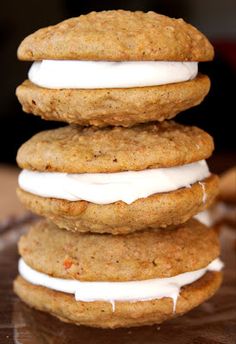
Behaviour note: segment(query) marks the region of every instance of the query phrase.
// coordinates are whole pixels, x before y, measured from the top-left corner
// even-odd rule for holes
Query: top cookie
[[[187,164],[207,158],[211,155],[214,148],[212,137],[202,130],[196,127],[190,127],[178,124],[172,121],[165,121],[159,124],[147,124],[135,126],[131,128],[121,128],[119,127],[98,129],[94,127],[86,128],[75,126],[68,126],[53,130],[44,131],[37,134],[21,146],[17,154],[17,163],[21,168],[40,171],[74,173],[90,173],[115,172],[137,170],[135,171],[151,168],[171,167]]]
[[[25,38],[18,48],[18,58],[22,60],[62,59],[75,60],[92,60],[125,61],[152,60],[157,61],[161,60],[170,61],[207,61],[212,59],[214,55],[214,51],[212,46],[205,36],[192,26],[181,19],[174,19],[152,12],[145,13],[140,11],[134,12],[120,10],[116,11],[112,11],[92,12],[88,14],[66,20],[54,26],[50,26],[39,30]]]
[[[211,261],[219,256],[219,242],[218,235],[212,228],[208,228],[197,221],[192,219],[185,224],[163,230],[156,229],[116,236],[111,235],[88,233],[90,234],[73,233],[60,229],[50,222],[42,221],[33,225],[27,234],[21,237],[19,244],[19,251],[26,263],[34,269],[52,276],[65,279],[70,278],[82,281],[124,281],[141,280],[153,278],[168,278],[183,273],[200,269],[208,265]]]

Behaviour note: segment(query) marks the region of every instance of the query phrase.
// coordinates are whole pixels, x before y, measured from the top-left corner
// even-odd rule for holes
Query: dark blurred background
[[[182,17],[187,21],[193,24],[207,35],[215,47],[216,55],[215,60],[210,63],[204,63],[200,65],[200,70],[209,75],[212,81],[212,90],[204,102],[196,108],[190,109],[177,117],[179,122],[200,126],[214,136],[216,145],[216,153],[223,153],[230,157],[232,166],[236,150],[236,128],[235,124],[236,86],[236,0],[207,0],[203,1],[195,0],[165,0],[161,1],[149,0],[104,1],[54,0],[29,0],[13,1],[9,0],[1,2],[0,23],[0,37],[1,43],[0,64],[2,76],[0,87],[0,162],[15,164],[15,157],[17,149],[24,141],[40,130],[56,127],[63,124],[43,121],[39,118],[22,112],[15,96],[15,87],[26,78],[30,64],[16,60],[16,48],[24,37],[39,28],[53,24],[72,16],[76,16],[95,10],[119,9],[140,10],[146,11],[151,10],[174,17]]]

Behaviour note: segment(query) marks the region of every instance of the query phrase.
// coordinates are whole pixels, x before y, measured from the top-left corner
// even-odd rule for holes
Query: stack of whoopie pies
[[[208,76],[198,74],[198,62],[212,60],[214,52],[211,44],[199,31],[181,19],[174,19],[151,12],[145,12],[115,11],[93,12],[40,30],[27,37],[18,48],[19,59],[33,62],[29,72],[29,79],[17,88],[17,96],[24,110],[46,119],[69,122],[68,126],[39,133],[21,146],[16,160],[23,170],[19,177],[18,196],[27,208],[46,218],[35,224],[19,241],[19,274],[14,284],[15,291],[28,305],[50,313],[67,322],[106,328],[125,327],[159,323],[187,312],[213,295],[222,281],[219,241],[215,231],[193,218],[212,204],[218,192],[218,177],[210,173],[205,161],[212,153],[214,147],[212,137],[199,128],[184,126],[168,120],[180,112],[200,103],[209,91],[210,83]]]

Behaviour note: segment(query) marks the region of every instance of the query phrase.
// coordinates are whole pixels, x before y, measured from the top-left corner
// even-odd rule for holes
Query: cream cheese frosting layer
[[[203,211],[194,216],[194,218],[200,222],[208,227],[211,227],[213,224],[214,223],[211,215],[209,211],[210,210],[207,210]]]
[[[30,193],[43,197],[62,199],[70,201],[76,201],[83,200],[98,204],[108,204],[120,201],[130,204],[138,199],[147,197],[154,194],[173,191],[183,187],[189,187],[193,184],[207,178],[210,174],[207,164],[205,160],[201,160],[193,163],[175,167],[167,168],[150,169],[139,171],[133,171],[113,173],[94,173],[72,174],[56,172],[43,172],[24,170],[20,173],[18,182],[21,189]]]
[[[111,302],[114,311],[115,301],[121,301],[132,302],[145,301],[159,299],[166,297],[172,298],[173,302],[173,309],[175,310],[177,300],[180,293],[181,287],[193,283],[199,279],[208,271],[219,271],[223,268],[223,264],[221,260],[217,258],[204,268],[195,271],[187,272],[168,278],[159,278],[139,281],[117,282],[81,282],[77,280],[56,278],[40,272],[36,271],[26,264],[22,258],[19,261],[19,273],[25,280],[35,285],[39,285],[54,290],[75,295],[75,300],[78,301],[89,302],[100,301]]]
[[[62,88],[86,89],[109,88],[124,88],[135,87],[154,86],[167,84],[187,81],[195,78],[198,72],[198,62],[180,62],[158,61],[136,61],[118,62],[96,61],[52,60],[34,61],[28,73],[29,80],[35,84],[42,87],[55,89]]]

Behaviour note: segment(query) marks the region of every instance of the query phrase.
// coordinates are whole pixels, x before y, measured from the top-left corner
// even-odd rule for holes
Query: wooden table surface
[[[19,344],[56,344],[97,343],[101,344],[110,343],[114,344],[125,343],[139,344],[143,343],[174,344],[236,344],[236,252],[235,248],[236,230],[225,226],[221,227],[221,238],[223,249],[222,257],[226,265],[224,272],[224,282],[218,293],[210,300],[194,310],[183,316],[161,325],[156,326],[126,329],[108,330],[92,329],[87,327],[65,324],[49,315],[31,309],[24,305],[14,294],[12,290],[12,282],[17,273],[17,263],[18,259],[17,248],[17,241],[20,235],[26,230],[29,223],[34,220],[21,206],[17,200],[15,194],[18,170],[4,166],[0,166],[0,185],[1,189],[0,206],[0,344],[14,343]],[[224,171],[223,165],[219,163],[218,171]]]

